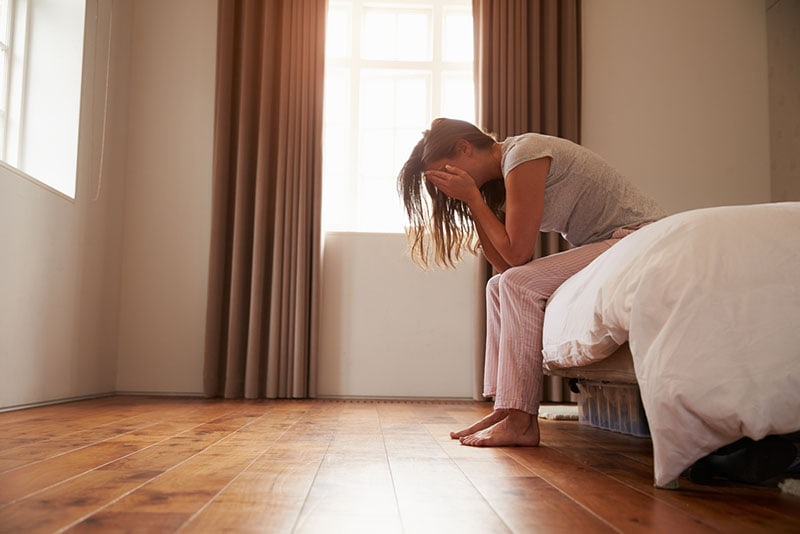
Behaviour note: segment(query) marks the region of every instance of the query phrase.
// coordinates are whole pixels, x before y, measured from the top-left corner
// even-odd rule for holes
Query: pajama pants
[[[525,265],[512,268],[491,278],[486,287],[487,309],[487,331],[483,397],[495,397],[494,409],[517,409],[534,415],[538,414],[543,376],[542,367],[542,332],[546,302],[553,292],[572,275],[576,273],[630,232],[626,230],[615,233],[612,239],[582,246],[535,260]]]

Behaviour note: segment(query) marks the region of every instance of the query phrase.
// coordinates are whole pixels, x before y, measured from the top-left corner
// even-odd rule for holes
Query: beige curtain
[[[479,126],[496,134],[500,139],[527,132],[538,132],[565,138],[579,142],[580,114],[580,0],[473,0],[477,118]],[[545,376],[543,400],[553,401],[570,400],[569,391],[565,380]],[[569,245],[557,234],[542,234],[536,252],[538,257],[565,250]],[[476,377],[483,377],[483,359],[475,362]],[[476,396],[480,395],[481,384],[476,382]]]
[[[313,370],[317,339],[320,245],[319,219],[322,147],[322,113],[326,0],[220,0],[218,11],[217,86],[214,152],[212,224],[204,384],[206,395],[233,398],[291,398],[307,396],[314,391]]]

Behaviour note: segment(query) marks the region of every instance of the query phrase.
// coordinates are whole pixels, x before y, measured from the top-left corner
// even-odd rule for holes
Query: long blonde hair
[[[496,138],[468,122],[454,119],[438,118],[433,121],[429,130],[425,131],[398,175],[397,182],[398,193],[402,199],[409,222],[406,232],[412,259],[423,268],[429,267],[432,259],[435,264],[444,267],[453,267],[461,259],[464,249],[474,254],[480,250],[480,245],[475,227],[468,208],[464,202],[448,197],[423,176],[425,167],[435,161],[455,156],[458,141],[465,140],[478,149],[488,149],[496,142]],[[489,206],[499,217],[505,194],[503,180],[495,180],[488,183],[480,190]],[[427,196],[422,193],[424,187]]]

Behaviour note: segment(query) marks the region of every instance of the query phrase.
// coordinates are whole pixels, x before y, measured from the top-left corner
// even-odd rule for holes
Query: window
[[[396,190],[396,175],[433,118],[443,116],[474,121],[473,44],[471,0],[388,1],[384,0],[330,0],[327,27],[324,129],[323,207],[323,230],[329,231],[402,232],[406,221]]]
[[[83,53],[85,0],[0,0],[0,160],[9,166],[71,197],[75,196]]]

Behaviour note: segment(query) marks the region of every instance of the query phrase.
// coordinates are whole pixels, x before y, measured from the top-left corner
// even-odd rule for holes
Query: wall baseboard
[[[136,391],[115,391],[88,395],[62,398],[45,401],[24,404],[12,405],[4,407],[0,407],[0,413],[54,405],[108,397],[123,396],[145,396],[168,397],[179,397],[204,398],[203,393],[191,392],[158,392]]]
[[[45,401],[0,407],[0,413],[40,407],[59,404],[109,397],[116,395],[114,392],[109,392],[105,393],[101,393],[89,395],[63,398]]]
[[[166,397],[179,397],[202,398],[206,398],[205,394],[198,392],[174,392],[152,391],[128,391],[117,391],[113,394],[116,396],[143,396]]]
[[[413,403],[460,404],[478,402],[491,402],[487,400],[480,400],[464,397],[444,397],[422,396],[418,397],[412,396],[368,396],[346,395],[318,395],[310,398],[310,400],[333,401],[360,403],[358,402],[371,403],[375,402],[382,403]]]

